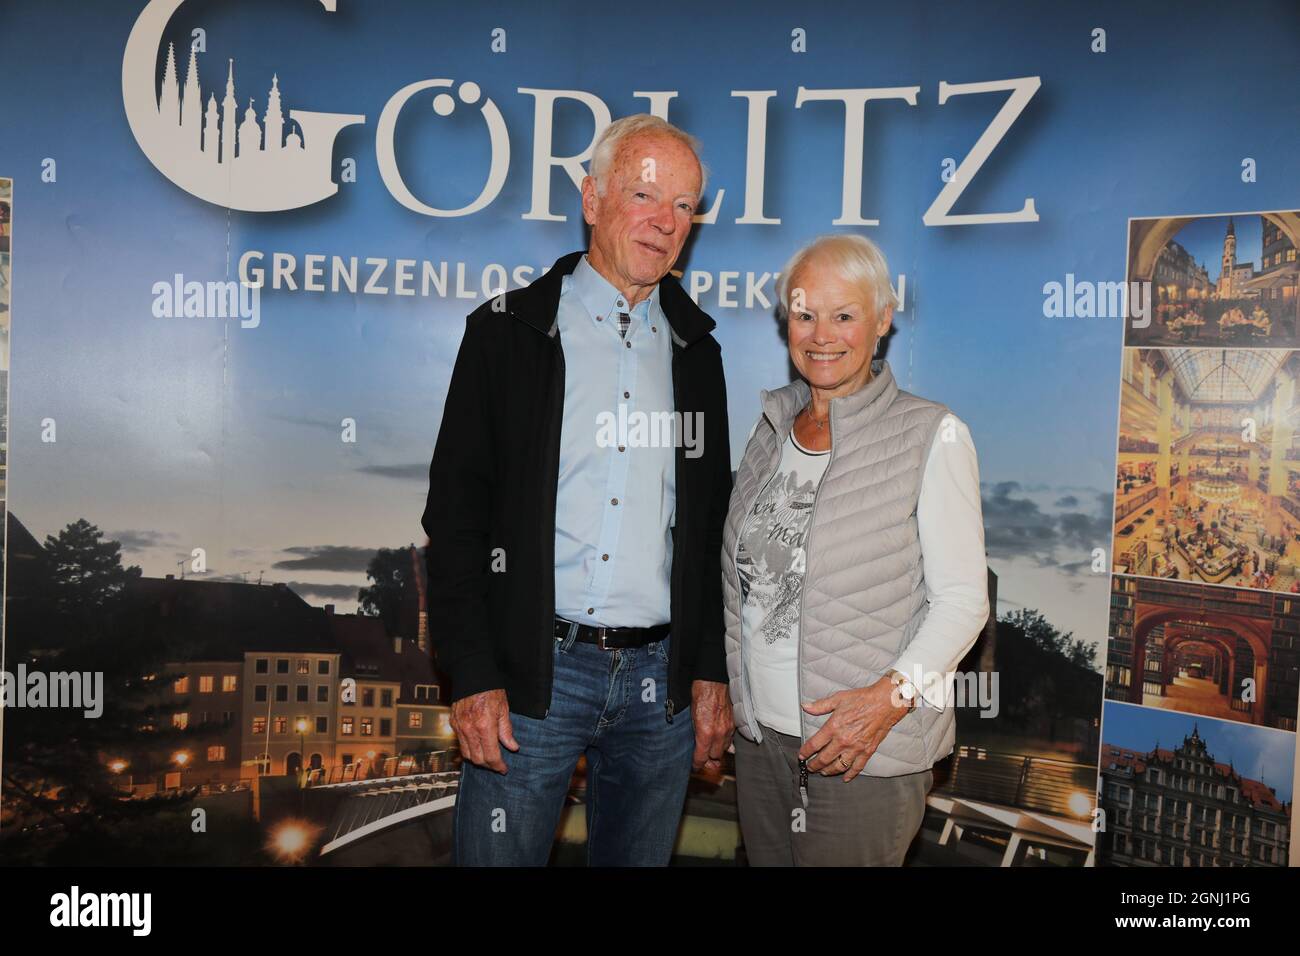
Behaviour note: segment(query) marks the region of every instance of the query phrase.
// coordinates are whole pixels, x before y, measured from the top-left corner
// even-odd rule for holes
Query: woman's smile
[[[812,362],[827,365],[831,364],[847,355],[847,351],[821,351],[805,350],[803,354]]]

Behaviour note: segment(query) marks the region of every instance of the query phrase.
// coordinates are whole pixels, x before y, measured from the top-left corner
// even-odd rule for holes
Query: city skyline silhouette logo
[[[122,78],[123,103],[131,131],[144,154],[165,177],[191,195],[222,207],[249,212],[287,211],[311,205],[337,194],[338,186],[331,176],[334,144],[341,129],[366,122],[366,116],[291,109],[285,121],[277,73],[273,76],[260,124],[252,96],[240,115],[235,85],[234,58],[229,57],[224,96],[219,107],[215,91],[209,90],[205,106],[198,76],[198,54],[191,48],[183,87],[178,75],[174,44],[169,43],[161,91],[157,91],[156,63],[165,28],[184,0],[150,0],[134,25],[124,51]],[[328,13],[336,12],[337,0],[318,0]]]

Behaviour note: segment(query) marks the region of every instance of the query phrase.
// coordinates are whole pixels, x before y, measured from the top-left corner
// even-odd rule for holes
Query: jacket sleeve
[[[487,607],[495,472],[493,465],[492,425],[488,412],[487,389],[491,386],[484,357],[487,323],[469,316],[449,384],[442,419],[430,467],[428,496],[421,523],[429,538],[426,556],[431,621],[430,636],[438,663],[451,679],[452,701],[505,685],[496,663]]]
[[[701,570],[703,578],[699,643],[694,679],[726,683],[728,679],[725,654],[721,555],[724,526],[728,511],[732,485],[731,461],[725,376],[719,351],[717,363],[717,401],[705,429],[712,452],[711,481],[705,533],[705,558]]]

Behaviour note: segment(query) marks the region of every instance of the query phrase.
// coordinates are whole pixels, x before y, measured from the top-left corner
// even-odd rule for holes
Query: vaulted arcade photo
[[[1300,661],[1300,598],[1247,589],[1232,589],[1184,582],[1115,575],[1112,579],[1111,605],[1106,675],[1106,699],[1292,731],[1296,729],[1298,665]]]

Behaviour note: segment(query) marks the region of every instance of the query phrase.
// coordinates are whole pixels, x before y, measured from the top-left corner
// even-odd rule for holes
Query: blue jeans
[[[576,641],[576,624],[566,637],[555,640],[551,706],[544,720],[510,713],[518,753],[500,748],[509,773],[503,775],[467,762],[463,763],[455,812],[455,855],[458,866],[542,866],[547,863],[576,764],[583,753],[587,758],[587,799],[586,806],[588,865],[595,866],[664,866],[669,862],[682,812],[695,744],[690,707],[675,712],[669,724],[666,714],[669,638],[634,649],[608,650]]]

